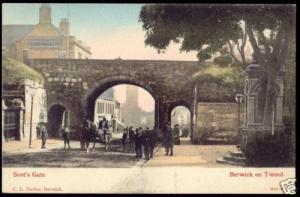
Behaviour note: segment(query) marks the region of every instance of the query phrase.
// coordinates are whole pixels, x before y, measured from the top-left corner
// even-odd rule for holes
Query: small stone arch
[[[177,107],[179,107],[181,106],[186,108],[189,112],[189,123],[187,127],[187,125],[181,128],[183,129],[182,131],[184,135],[185,137],[186,135],[186,137],[191,135],[192,129],[191,131],[192,127],[191,123],[192,121],[192,110],[191,106],[188,102],[184,101],[177,101],[173,103],[169,106],[168,113],[168,119],[171,123],[173,128],[174,124],[174,122],[172,122],[172,118],[174,121],[174,118],[172,114],[173,110]],[[184,125],[179,125],[182,126]],[[186,129],[188,130],[185,130]],[[185,132],[186,131],[188,132]]]
[[[179,100],[181,101],[177,101],[170,104],[168,110],[168,114],[170,114],[174,108],[176,108],[178,106],[182,106],[186,107],[191,113],[191,103],[190,105],[187,101]]]
[[[53,137],[55,138],[60,137],[61,134],[60,131],[61,128],[69,125],[69,111],[67,107],[60,102],[56,103],[54,103],[49,106],[48,109],[48,116],[47,114],[48,119],[48,123],[47,127],[48,129],[48,133],[49,137]]]

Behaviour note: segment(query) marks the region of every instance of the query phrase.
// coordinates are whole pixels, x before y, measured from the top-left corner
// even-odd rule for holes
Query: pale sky
[[[72,35],[76,36],[77,39],[81,40],[91,47],[92,55],[92,59],[114,59],[118,57],[125,59],[178,60],[188,60],[197,61],[196,52],[182,53],[179,52],[180,44],[171,44],[164,54],[158,54],[156,49],[150,47],[146,47],[144,43],[145,33],[142,29],[142,23],[138,21],[140,9],[143,4],[57,4],[53,3],[51,5],[52,22],[57,28],[61,18],[69,16],[69,19],[71,26],[70,30]],[[7,3],[2,5],[3,10],[2,19],[3,24],[37,24],[39,19],[39,8],[41,4],[32,3],[20,4],[9,4]]]
[[[155,106],[154,100],[150,93],[149,93],[145,90],[144,89],[137,86],[134,86],[138,88],[138,95],[139,99],[138,102],[138,106],[142,108],[144,110],[149,112],[154,110],[154,104]],[[113,87],[115,91],[115,96],[116,100],[117,100],[122,103],[126,102],[126,86],[128,85],[118,85]]]

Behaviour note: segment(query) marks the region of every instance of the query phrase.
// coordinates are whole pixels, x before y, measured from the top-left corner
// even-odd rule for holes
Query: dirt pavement
[[[145,163],[144,167],[161,167],[178,166],[182,166],[213,167],[239,167],[235,166],[224,164],[215,163],[217,159],[222,157],[226,153],[235,149],[235,145],[191,145],[189,138],[181,138],[181,145],[175,145],[173,149],[175,155],[171,156],[165,156],[165,149],[161,146],[154,156],[154,158]]]

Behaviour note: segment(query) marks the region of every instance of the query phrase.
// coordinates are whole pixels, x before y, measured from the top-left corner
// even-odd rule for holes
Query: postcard
[[[4,3],[2,19],[2,193],[78,193],[202,194],[206,193],[223,194],[296,194],[295,159],[295,108],[296,102],[295,75],[296,27],[295,20],[296,6],[291,4],[248,4],[148,4],[58,3]]]

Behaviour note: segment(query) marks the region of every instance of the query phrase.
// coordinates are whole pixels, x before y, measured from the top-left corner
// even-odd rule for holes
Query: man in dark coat
[[[179,145],[180,143],[180,133],[179,126],[180,125],[176,124],[174,126],[174,144]]]
[[[149,140],[150,158],[154,157],[153,156],[153,153],[155,146],[157,136],[156,135],[155,128],[152,129],[154,130],[149,130],[148,132]]]
[[[129,134],[128,132],[129,138],[129,146],[131,149],[134,145],[135,141],[135,134],[134,130],[132,126],[130,126],[129,129]]]
[[[104,116],[103,120],[100,121],[98,127],[98,129],[103,129],[101,130],[108,129],[109,128],[108,123],[108,121]]]
[[[164,138],[165,143],[164,143],[166,150],[166,155],[169,155],[169,151],[170,152],[170,156],[173,156],[173,134],[171,126],[171,124],[172,123],[168,122],[166,127],[165,134],[165,140]]]
[[[86,117],[88,116],[83,116],[82,121],[80,126],[81,132],[81,142],[80,140],[81,146],[81,150],[83,150],[88,147],[89,142],[92,141],[93,136],[92,135],[92,129],[96,129],[93,127],[95,127],[92,122],[93,121],[91,121]]]
[[[141,130],[137,128],[135,131],[135,145],[136,157],[138,158],[142,158],[142,135]]]
[[[144,148],[144,153],[146,161],[147,159],[148,161],[150,157],[149,153],[150,155],[150,146],[149,141],[150,143],[149,129],[144,130],[142,131],[141,140],[142,144]]]
[[[42,147],[40,148],[44,148],[43,149],[47,147],[45,147],[46,141],[48,136],[46,126],[45,124],[41,124],[40,126],[40,130],[42,142]]]
[[[126,148],[126,142],[128,135],[128,128],[126,128],[123,130],[122,143],[124,152]]]

